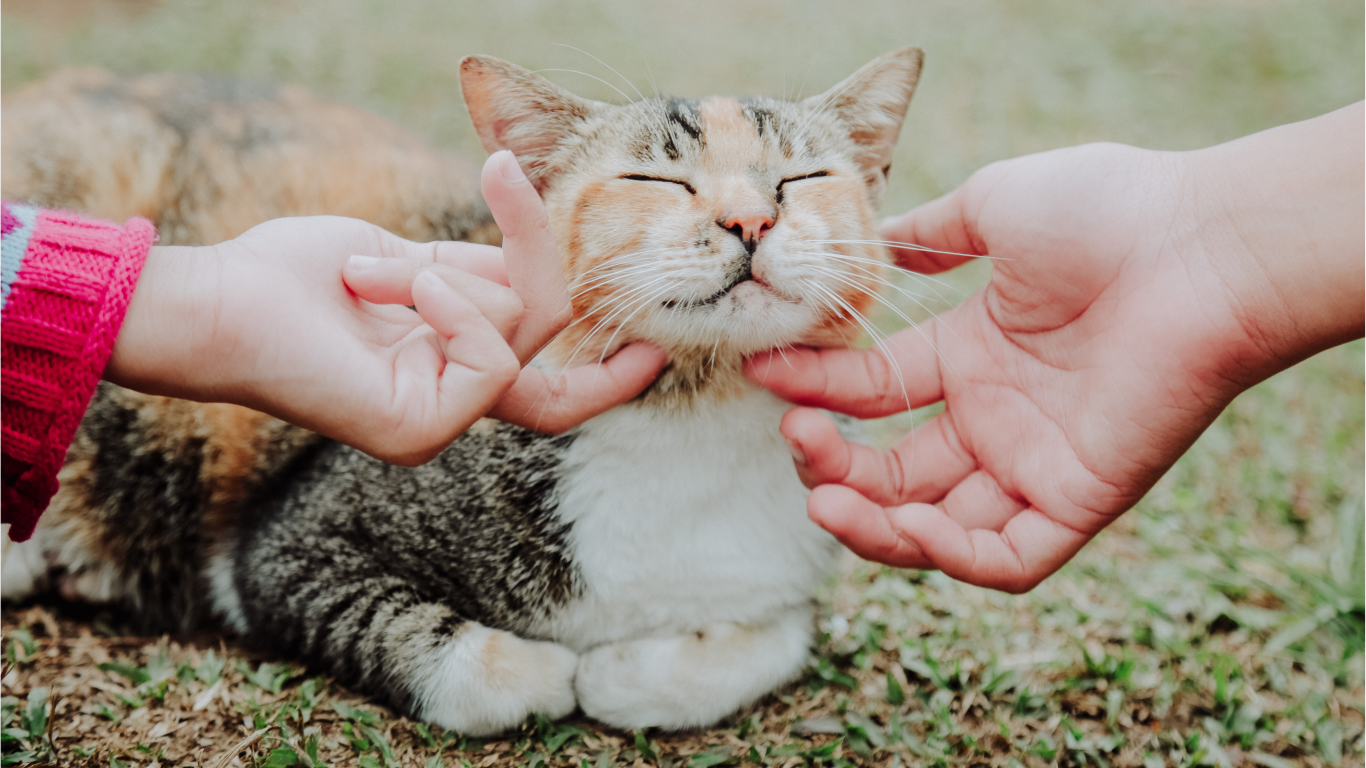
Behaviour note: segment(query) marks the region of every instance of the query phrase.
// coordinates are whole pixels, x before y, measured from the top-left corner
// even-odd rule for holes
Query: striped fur
[[[6,558],[22,576],[51,562],[71,593],[130,602],[149,623],[186,628],[212,613],[255,643],[309,663],[403,711],[475,735],[517,726],[532,711],[560,717],[577,707],[619,728],[706,726],[799,674],[812,638],[811,592],[833,561],[836,543],[804,517],[804,495],[777,427],[786,405],[739,374],[744,355],[779,344],[847,345],[855,336],[886,256],[878,246],[815,241],[872,239],[888,160],[918,74],[921,52],[906,48],[877,60],[824,95],[795,103],[764,99],[648,99],[622,106],[585,101],[512,64],[481,56],[462,62],[462,84],[474,122],[488,150],[512,148],[543,195],[575,289],[575,322],[537,361],[550,370],[602,356],[633,339],[649,339],[670,351],[671,365],[645,395],[556,438],[496,423],[481,423],[423,468],[392,467],[256,414],[147,400],[110,388],[102,392],[71,455],[59,505],[43,520],[35,546]]]

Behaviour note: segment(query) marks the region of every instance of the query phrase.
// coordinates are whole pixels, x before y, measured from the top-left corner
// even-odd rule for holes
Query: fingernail
[[[366,270],[374,268],[381,261],[379,258],[362,255],[353,255],[349,257],[349,266],[354,269],[361,270]]]
[[[515,156],[510,151],[502,150],[507,153],[507,157],[501,161],[500,170],[500,174],[504,179],[510,183],[521,183],[527,180]]]
[[[414,280],[414,285],[420,282],[425,283],[434,288],[443,289],[448,289],[448,286],[435,274],[431,270],[425,269],[418,273]]]
[[[797,464],[805,466],[807,462],[806,456],[800,447],[794,440],[784,438],[792,458]]]

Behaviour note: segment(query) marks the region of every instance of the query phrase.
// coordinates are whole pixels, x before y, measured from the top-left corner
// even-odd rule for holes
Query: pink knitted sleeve
[[[124,226],[88,219],[69,212],[39,210],[6,204],[5,209],[5,292],[0,319],[0,444],[3,455],[3,504],[0,515],[11,527],[8,535],[17,542],[27,539],[58,486],[56,477],[66,452],[108,360],[149,248],[156,238],[154,226],[143,218],[130,219]],[[16,258],[10,235],[27,232],[27,243],[17,245],[21,255]]]

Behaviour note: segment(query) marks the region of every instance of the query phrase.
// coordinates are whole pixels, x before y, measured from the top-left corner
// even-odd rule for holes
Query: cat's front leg
[[[757,625],[717,623],[688,634],[609,643],[591,649],[580,656],[575,684],[580,706],[586,714],[612,726],[629,729],[651,726],[678,729],[710,725],[798,676],[807,658],[813,631],[813,611],[808,605],[790,609],[771,622]]]
[[[491,735],[518,726],[533,712],[552,718],[566,716],[576,708],[573,683],[578,657],[573,651],[556,643],[527,640],[509,632],[489,628],[475,622],[467,622],[454,639],[431,652],[422,664],[425,674],[415,693],[416,715],[421,719],[473,736]]]

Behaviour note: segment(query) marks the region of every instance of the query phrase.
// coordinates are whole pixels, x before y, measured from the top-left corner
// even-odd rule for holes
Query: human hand
[[[957,580],[1014,592],[1027,591],[1063,565],[1091,538],[1140,499],[1240,390],[1314,352],[1361,334],[1361,108],[1333,113],[1336,143],[1292,141],[1292,147],[1229,144],[1199,153],[1159,153],[1115,145],[1089,145],[1020,158],[986,167],[955,192],[886,223],[883,236],[931,249],[996,257],[989,285],[949,313],[887,339],[892,363],[872,350],[795,350],[755,357],[746,367],[749,376],[792,402],[874,418],[943,400],[945,410],[885,454],[841,440],[829,419],[812,409],[794,408],[781,423],[810,494],[809,515],[862,557],[899,566],[940,569]],[[965,260],[907,249],[894,254],[905,268],[933,273]],[[1315,213],[1277,222],[1273,198],[1283,195]],[[1287,246],[1298,248],[1300,264],[1285,264]],[[1249,193],[1270,186],[1266,201]]]
[[[523,365],[570,320],[570,306],[559,254],[539,198],[509,153],[497,153],[484,165],[483,192],[504,234],[504,248],[453,242],[414,244],[360,220],[321,216],[270,221],[231,241],[207,248],[153,248],[138,285],[105,376],[119,384],[146,392],[193,399],[232,402],[261,410],[354,446],[390,463],[416,465],[429,460],[484,414],[543,431],[560,432],[639,394],[664,364],[664,353],[647,345],[632,345],[606,361],[551,376]]]

